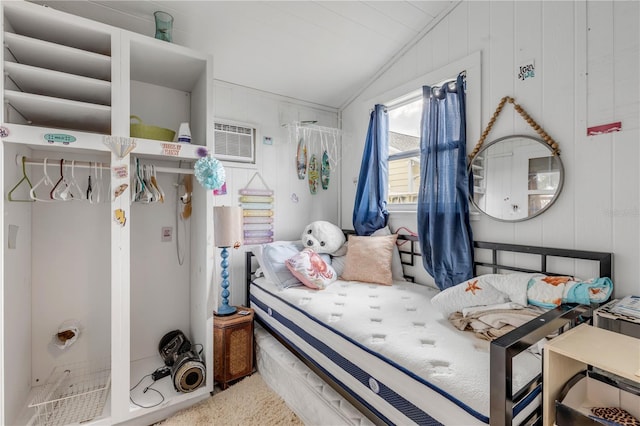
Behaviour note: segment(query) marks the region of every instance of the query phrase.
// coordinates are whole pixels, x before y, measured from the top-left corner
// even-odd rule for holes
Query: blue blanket
[[[611,295],[613,288],[613,283],[608,277],[596,278],[586,281],[576,281],[573,277],[542,276],[538,276],[530,279],[527,288],[527,299],[529,304],[546,308],[552,308],[558,306],[563,303],[576,303],[588,305],[595,303],[601,303],[606,301]]]
[[[582,282],[575,282],[573,285],[567,284],[568,289],[566,290],[563,302],[568,303],[577,303],[581,304],[600,303],[606,301],[612,293],[613,287],[612,281],[608,277],[604,277]]]

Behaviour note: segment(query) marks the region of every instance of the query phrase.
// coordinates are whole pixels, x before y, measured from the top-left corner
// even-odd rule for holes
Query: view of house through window
[[[419,93],[407,101],[395,106],[388,107],[389,127],[389,155],[388,204],[417,204],[418,192],[420,181],[420,124],[422,109],[422,97]]]

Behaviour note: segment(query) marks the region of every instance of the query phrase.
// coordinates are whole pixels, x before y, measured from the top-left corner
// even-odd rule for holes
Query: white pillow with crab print
[[[291,273],[306,286],[312,289],[322,290],[332,283],[337,280],[337,275],[332,266],[328,263],[317,253],[311,249],[305,248],[294,256],[286,260],[285,264]]]

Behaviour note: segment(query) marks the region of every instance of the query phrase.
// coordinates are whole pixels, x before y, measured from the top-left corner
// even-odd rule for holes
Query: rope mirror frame
[[[522,106],[515,102],[514,97],[505,96],[500,101],[488,124],[474,148],[468,158],[470,163],[483,146],[483,145],[497,118],[507,102],[513,104],[514,108],[522,117],[538,134],[542,139],[552,150],[553,154],[559,156],[560,154],[560,149],[558,144],[533,118],[526,112]]]

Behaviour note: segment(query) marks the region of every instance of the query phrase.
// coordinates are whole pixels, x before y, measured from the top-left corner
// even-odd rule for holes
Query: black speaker
[[[166,366],[170,367],[172,380],[176,390],[180,392],[192,392],[204,383],[206,375],[206,368],[200,356],[196,351],[192,349],[190,341],[181,330],[173,330],[162,337],[158,347],[159,352]]]

